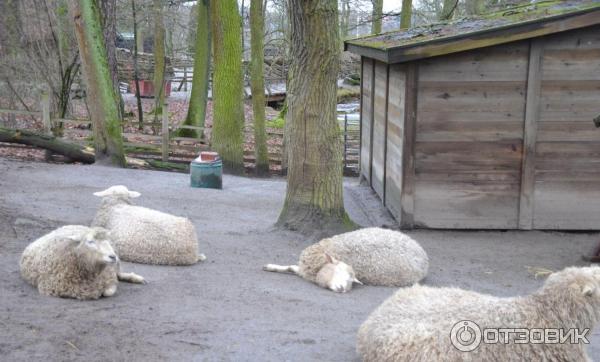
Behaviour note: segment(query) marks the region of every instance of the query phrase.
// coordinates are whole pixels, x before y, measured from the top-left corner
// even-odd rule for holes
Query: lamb
[[[175,216],[143,207],[132,205],[131,199],[139,197],[140,192],[130,191],[124,186],[119,185],[111,187],[103,191],[94,193],[95,196],[102,197],[102,202],[91,225],[108,228],[111,232],[115,247],[122,260],[126,261],[150,264],[177,265],[190,265],[207,258],[202,254],[198,254],[198,242],[195,227],[189,219]]]
[[[124,273],[119,271],[119,260],[110,243],[110,236],[107,230],[100,228],[93,228],[77,225],[67,225],[48,233],[30,244],[25,248],[20,261],[20,269],[22,277],[29,283],[38,288],[39,292],[44,295],[73,298],[84,300],[111,296],[115,294],[119,280],[134,283],[145,283],[144,278],[134,273]]]
[[[322,287],[343,293],[351,290],[353,283],[383,286],[392,286],[399,287],[411,285],[421,280],[426,276],[428,268],[428,256],[418,243],[407,235],[397,231],[379,228],[365,228],[324,239],[304,249],[300,256],[298,265],[285,266],[270,264],[264,265],[263,270],[274,272],[288,272],[293,273]]]
[[[357,351],[364,361],[505,361],[526,360],[563,361],[590,361],[583,344],[584,340],[574,339],[575,343],[556,343],[558,337],[550,335],[548,343],[524,343],[523,341],[540,341],[543,329],[561,328],[569,340],[575,336],[585,335],[587,328],[590,332],[600,320],[600,267],[569,267],[548,277],[542,288],[530,295],[522,297],[501,298],[455,288],[436,288],[417,285],[397,291],[371,314],[358,330]],[[519,329],[521,334],[512,333],[498,334],[495,328],[510,328]],[[537,336],[528,330],[537,329]],[[499,343],[488,343],[497,339]]]

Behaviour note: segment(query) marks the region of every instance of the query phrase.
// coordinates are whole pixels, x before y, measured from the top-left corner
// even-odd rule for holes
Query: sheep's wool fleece
[[[436,288],[417,285],[399,290],[372,313],[359,329],[357,341],[357,351],[364,361],[518,361],[584,361],[588,360],[583,343],[573,344],[549,344],[515,343],[515,334],[510,334],[510,344],[498,343],[494,344],[481,342],[474,351],[463,352],[452,345],[450,336],[454,326],[463,321],[475,322],[482,331],[487,328],[578,328],[580,332],[588,328],[592,330],[600,318],[600,267],[585,268],[569,268],[550,276],[542,289],[527,297],[500,298],[454,288]],[[592,285],[592,294],[584,296],[585,285]]]
[[[397,231],[379,228],[365,228],[358,230],[341,234],[323,240],[306,248],[301,254],[299,260],[300,275],[305,279],[315,282],[317,273],[327,262],[325,254],[326,253],[343,262],[352,266],[358,279],[365,284],[384,286],[394,286],[398,287],[411,285],[421,280],[427,275],[428,267],[428,256],[419,244],[407,235]]]
[[[174,265],[188,265],[196,263],[199,259],[198,252],[198,242],[195,228],[189,219],[175,216],[143,207],[124,204],[118,204],[111,207],[105,217],[96,219],[106,222],[102,226],[110,230],[114,246],[121,260],[140,263]]]
[[[39,238],[27,246],[22,255],[20,262],[20,269],[22,277],[29,283],[37,287],[40,294],[81,299],[98,299],[108,287],[118,283],[117,277],[118,265],[97,268],[93,266],[82,266],[73,249],[79,244],[76,240],[83,240],[91,229],[85,226],[73,225],[68,225],[55,230]]]

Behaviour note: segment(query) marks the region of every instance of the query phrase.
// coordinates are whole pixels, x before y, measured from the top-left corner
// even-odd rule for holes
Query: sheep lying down
[[[505,337],[496,332],[499,328],[524,329],[562,329],[567,337],[569,329],[578,328],[573,333],[583,334],[588,327],[590,332],[600,319],[600,267],[571,267],[559,272],[551,274],[541,289],[530,295],[522,297],[502,298],[454,288],[436,288],[417,285],[399,290],[372,313],[359,329],[357,341],[357,351],[364,361],[542,361],[590,361],[584,347],[584,341],[578,338],[572,340],[579,343],[522,343],[526,338],[524,334],[507,333],[509,343],[488,343],[496,340],[503,341]],[[541,341],[540,333],[529,335],[529,340]]]
[[[41,294],[62,297],[81,299],[97,299],[103,296],[108,297],[115,294],[119,280],[134,283],[144,283],[144,278],[133,273],[124,273],[119,271],[119,258],[111,246],[109,232],[102,228],[93,228],[77,225],[68,225],[55,230],[45,235],[28,245],[22,255],[20,262],[20,270],[23,278],[38,289]]]
[[[262,268],[267,271],[293,273],[322,287],[330,289],[336,292],[346,292],[351,290],[353,283],[383,286],[394,286],[399,287],[411,285],[425,278],[428,270],[428,256],[418,243],[407,235],[397,231],[379,228],[365,228],[324,239],[319,242],[308,247],[301,253],[298,265],[281,266],[269,263]]]
[[[126,261],[149,264],[180,265],[190,265],[206,259],[204,255],[198,253],[198,241],[195,227],[189,219],[172,215],[147,208],[133,205],[131,199],[139,197],[140,192],[130,191],[124,186],[113,186],[103,191],[94,193],[95,196],[102,197],[102,203],[91,225],[110,229],[116,251],[122,260]]]

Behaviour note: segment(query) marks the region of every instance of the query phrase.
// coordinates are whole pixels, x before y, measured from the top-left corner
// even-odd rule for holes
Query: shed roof
[[[505,43],[600,24],[600,0],[549,0],[520,6],[488,14],[475,18],[464,18],[449,22],[416,27],[403,31],[397,31],[347,40],[345,44],[345,50],[388,63],[398,63]]]

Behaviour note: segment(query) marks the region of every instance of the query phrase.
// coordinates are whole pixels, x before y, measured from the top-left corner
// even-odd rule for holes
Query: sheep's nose
[[[116,261],[117,259],[116,255],[109,255],[109,259],[111,259],[111,261]]]

